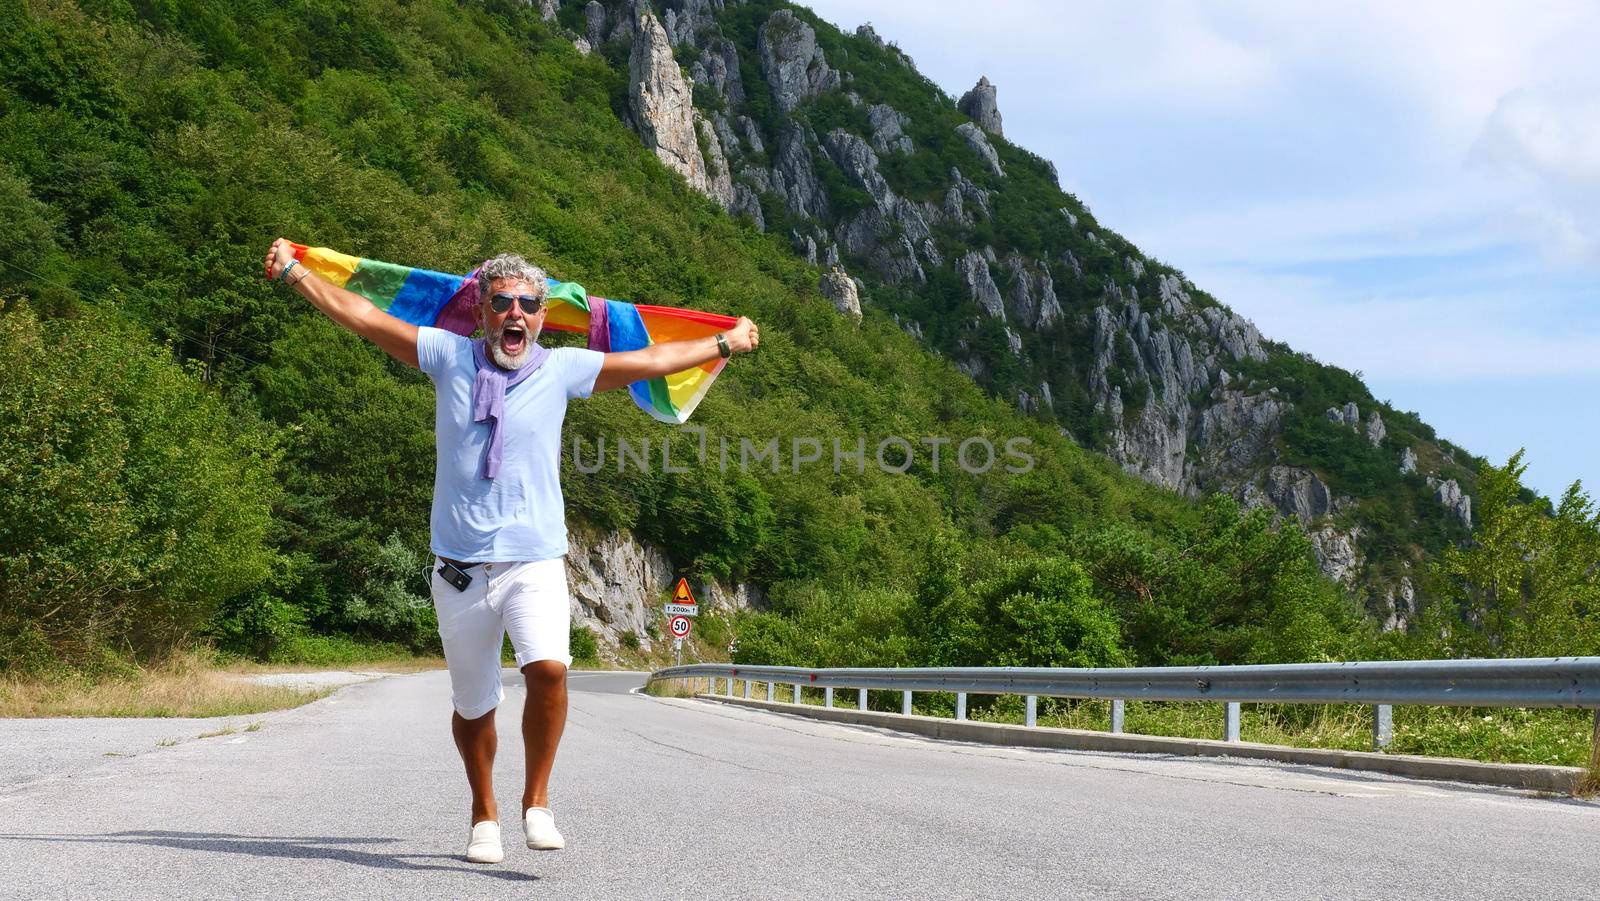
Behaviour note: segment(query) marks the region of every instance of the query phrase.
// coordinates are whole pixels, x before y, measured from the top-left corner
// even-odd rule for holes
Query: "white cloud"
[[[1600,260],[1600,98],[1591,90],[1548,86],[1536,88],[1520,88],[1505,95],[1488,118],[1472,152],[1475,160],[1526,185],[1529,199],[1517,207],[1517,215],[1543,236],[1546,249],[1556,257],[1577,261]]]

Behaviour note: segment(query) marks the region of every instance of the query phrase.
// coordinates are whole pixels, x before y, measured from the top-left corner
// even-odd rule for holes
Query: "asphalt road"
[[[697,701],[656,699],[628,693],[639,675],[573,674],[570,720],[556,768],[554,806],[569,845],[562,853],[523,849],[516,812],[522,757],[516,727],[523,697],[510,670],[496,779],[508,854],[503,865],[475,866],[462,861],[468,815],[466,788],[448,732],[448,685],[443,672],[391,677],[354,686],[300,710],[220,721],[0,721],[0,898],[748,898],[752,897],[1593,898],[1600,882],[1600,805],[1503,791],[1275,764],[1000,748],[940,742]]]

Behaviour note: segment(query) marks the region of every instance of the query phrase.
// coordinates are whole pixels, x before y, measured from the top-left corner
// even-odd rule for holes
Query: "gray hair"
[[[500,254],[484,262],[479,271],[479,303],[483,302],[489,294],[491,282],[496,279],[514,279],[528,282],[533,286],[534,294],[542,300],[547,298],[548,288],[545,271],[531,264],[518,254]]]

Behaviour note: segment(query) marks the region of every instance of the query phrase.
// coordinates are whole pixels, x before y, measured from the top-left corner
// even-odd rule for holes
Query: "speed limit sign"
[[[670,630],[673,636],[679,638],[683,638],[690,634],[691,628],[691,621],[688,617],[681,615],[674,615],[670,621]]]

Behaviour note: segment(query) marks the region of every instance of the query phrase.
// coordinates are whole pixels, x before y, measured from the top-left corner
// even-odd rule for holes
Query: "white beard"
[[[520,368],[526,360],[539,333],[529,327],[528,322],[522,321],[525,335],[522,351],[514,355],[506,352],[502,345],[504,334],[504,325],[486,333],[486,349],[491,360],[500,367],[507,370],[514,370]]]

